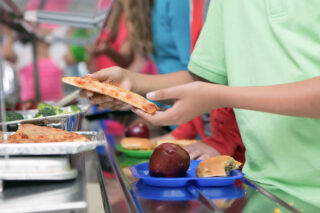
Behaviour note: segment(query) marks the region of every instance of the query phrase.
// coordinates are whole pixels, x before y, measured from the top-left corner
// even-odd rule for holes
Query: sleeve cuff
[[[191,60],[188,66],[188,70],[194,74],[207,80],[211,82],[219,84],[226,85],[228,84],[228,81],[226,76],[219,73],[218,72],[219,69],[217,69],[209,70]]]

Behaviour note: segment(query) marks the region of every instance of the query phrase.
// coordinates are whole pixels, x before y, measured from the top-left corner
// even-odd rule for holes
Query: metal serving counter
[[[109,211],[114,212],[152,212],[156,213],[161,212],[169,213],[186,212],[230,212],[234,213],[241,212],[264,212],[268,213],[299,212],[320,212],[319,207],[315,207],[288,194],[280,190],[258,184],[245,178],[234,183],[234,185],[225,187],[217,187],[197,188],[192,185],[182,188],[166,188],[150,186],[133,177],[129,169],[130,164],[135,164],[139,162],[148,161],[148,159],[139,159],[131,158],[117,152],[112,148],[109,142],[107,151],[109,158],[108,158],[113,168],[108,178],[103,178],[103,183],[105,190],[109,203]]]
[[[4,181],[4,189],[2,193],[0,193],[0,213],[40,212],[78,213],[90,212],[104,212],[102,204],[102,200],[100,194],[93,194],[92,189],[98,188],[99,189],[97,180],[98,175],[101,175],[101,171],[98,164],[96,164],[96,151],[88,151],[90,152],[81,153],[71,156],[73,163],[78,172],[78,175],[76,179],[64,181]],[[99,206],[99,211],[89,211],[93,205],[93,207]],[[101,198],[95,200],[87,198],[89,196]],[[100,193],[100,189],[95,191]]]
[[[0,193],[0,212],[15,212],[62,212],[67,213],[84,212],[95,213],[106,212],[123,213],[127,212],[180,213],[225,212],[237,213],[243,212],[247,213],[260,212],[266,213],[303,212],[308,212],[313,213],[320,212],[320,209],[287,194],[279,190],[258,184],[246,179],[238,180],[234,185],[222,187],[198,187],[191,185],[184,187],[166,188],[150,186],[141,181],[133,177],[129,169],[130,164],[135,164],[140,162],[147,161],[147,159],[140,159],[130,158],[115,151],[108,142],[106,145],[106,154],[98,156],[96,151],[90,151],[74,155],[72,160],[79,173],[77,179],[68,181],[44,181],[38,182],[34,181],[24,182],[5,182],[3,194]],[[100,163],[106,165],[103,172]]]

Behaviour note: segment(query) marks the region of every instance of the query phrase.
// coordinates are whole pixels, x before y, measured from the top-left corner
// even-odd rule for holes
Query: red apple
[[[171,143],[164,143],[156,147],[152,154],[150,158],[149,165],[149,172],[150,176],[159,177],[179,177],[184,176],[189,167],[190,163],[190,157],[187,151],[186,151],[178,145]]]
[[[137,137],[148,138],[150,137],[150,133],[149,129],[147,125],[141,122],[138,122],[132,125],[131,125],[127,128],[125,133],[126,137]]]

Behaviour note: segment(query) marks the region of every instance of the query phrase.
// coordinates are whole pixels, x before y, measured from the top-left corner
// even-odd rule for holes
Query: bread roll
[[[137,150],[152,150],[155,148],[155,144],[150,140],[146,138],[132,137],[125,137],[127,138],[123,138],[120,143],[121,143],[122,148],[126,149]]]
[[[225,176],[229,176],[229,175],[232,170],[238,169],[241,165],[241,163],[233,159],[232,157],[224,155],[223,155],[215,157],[209,158],[200,162],[196,170],[196,175],[199,177],[204,177]]]

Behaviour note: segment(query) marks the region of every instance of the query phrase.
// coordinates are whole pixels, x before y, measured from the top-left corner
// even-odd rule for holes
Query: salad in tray
[[[33,110],[19,111],[6,111],[6,119],[5,117],[6,124],[13,124],[18,123],[23,121],[27,121],[40,120],[46,118],[55,118],[62,117],[70,115],[74,115],[85,111],[89,107],[85,106],[82,106],[72,105],[65,107],[60,107],[44,103],[40,103],[37,108],[37,109]],[[0,124],[2,120],[1,115],[0,114]]]

